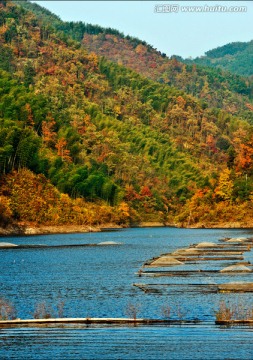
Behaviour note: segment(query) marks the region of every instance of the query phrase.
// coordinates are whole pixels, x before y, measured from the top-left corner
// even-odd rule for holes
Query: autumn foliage
[[[113,208],[104,203],[95,204],[87,202],[83,199],[72,199],[66,194],[61,193],[46,179],[44,175],[36,175],[27,169],[23,169],[18,172],[13,172],[9,174],[2,179],[2,183],[0,195],[0,218],[4,216],[20,222],[34,225],[38,224],[51,225],[62,225],[66,224],[79,225],[95,225],[112,222],[113,223],[123,224],[128,222],[130,215],[129,206],[124,202],[120,203],[117,207]]]
[[[141,221],[152,221],[189,226],[201,223],[209,224],[219,221],[241,221],[250,217],[252,213],[253,183],[253,141],[251,80],[213,69],[184,64],[174,57],[169,59],[144,42],[134,38],[126,37],[112,29],[108,30],[79,23],[70,25],[34,4],[6,2],[1,8],[0,25],[0,225],[5,226],[11,222],[56,225],[65,224],[84,224],[89,225],[113,222],[119,224],[135,224]]]

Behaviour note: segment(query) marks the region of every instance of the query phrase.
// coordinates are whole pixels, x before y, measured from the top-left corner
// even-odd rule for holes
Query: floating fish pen
[[[157,277],[179,277],[200,276],[209,276],[215,274],[215,275],[219,275],[221,276],[225,274],[228,275],[248,275],[249,273],[253,273],[253,272],[250,268],[250,270],[239,269],[234,271],[208,270],[182,270],[176,271],[158,270],[154,270],[140,271],[136,274],[140,277],[142,276]]]
[[[174,325],[191,324],[195,324],[200,321],[194,320],[158,319],[127,318],[51,318],[49,319],[25,319],[3,320],[0,321],[0,328],[13,327],[61,327],[65,325],[78,325],[82,324],[87,326],[90,325],[153,325]]]
[[[157,284],[153,283],[149,284],[140,284],[136,283],[132,285],[147,293],[151,293],[160,292],[162,288],[170,288],[174,291],[185,292],[199,291],[197,292],[208,292],[223,293],[227,292],[234,293],[249,293],[253,292],[253,282],[232,282],[230,283],[224,283],[220,284],[212,283],[173,283],[161,284],[157,283]]]
[[[168,284],[133,284],[133,285],[141,290],[145,293],[155,293],[160,294],[164,292],[166,290],[170,292],[178,292],[182,293],[189,292],[213,293],[217,293],[218,289],[217,284],[199,284],[193,283],[189,284],[172,283]]]
[[[221,292],[237,292],[242,293],[249,292],[253,292],[253,283],[245,282],[233,282],[231,283],[227,283],[218,285],[218,291]]]
[[[118,242],[111,241],[108,241],[104,242],[96,243],[76,244],[63,244],[57,245],[37,244],[22,244],[18,245],[9,243],[0,243],[0,250],[10,250],[31,249],[52,249],[67,248],[86,247],[107,246],[115,246],[122,245],[122,243]]]
[[[216,320],[215,323],[217,325],[222,325],[228,327],[234,326],[237,325],[237,326],[240,325],[253,326],[253,319],[242,319],[238,320]]]
[[[204,242],[196,244],[191,244],[189,248],[198,249],[202,249],[206,250],[208,249],[212,250],[225,249],[237,250],[238,248],[242,251],[250,251],[251,247],[253,246],[253,242],[249,242],[247,243],[244,241],[239,242],[235,240],[230,242],[228,241],[221,243],[206,243]]]
[[[219,239],[219,242],[225,243],[230,244],[228,243],[237,244],[252,244],[253,246],[253,238],[221,238],[223,239]]]

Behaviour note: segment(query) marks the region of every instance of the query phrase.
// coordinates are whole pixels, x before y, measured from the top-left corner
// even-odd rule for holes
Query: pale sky
[[[148,1],[70,1],[34,1],[59,16],[62,20],[69,21],[81,21],[106,27],[114,28],[122,32],[126,35],[130,35],[145,41],[169,56],[174,55],[179,55],[183,57],[194,57],[204,55],[205,51],[236,41],[248,41],[253,40],[253,1],[170,1],[166,0]],[[159,5],[177,5],[173,9],[165,6]],[[236,11],[239,7],[245,7],[244,11]],[[198,9],[191,8],[191,12],[187,11],[188,7],[194,7],[198,7]],[[225,11],[224,5],[230,11]],[[155,8],[161,12],[154,12]]]

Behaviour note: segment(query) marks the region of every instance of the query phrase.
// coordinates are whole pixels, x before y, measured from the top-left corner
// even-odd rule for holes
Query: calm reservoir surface
[[[172,277],[138,277],[136,274],[146,260],[191,244],[205,241],[216,242],[223,237],[246,237],[253,236],[253,231],[228,229],[221,230],[158,228],[140,228],[138,229],[126,229],[116,232],[18,237],[3,238],[2,241],[18,244],[46,244],[50,245],[96,243],[107,241],[121,242],[123,245],[115,246],[47,248],[39,249],[0,250],[0,296],[12,301],[20,318],[32,318],[37,303],[46,303],[57,316],[57,303],[64,302],[64,317],[128,317],[128,310],[130,303],[138,309],[137,317],[156,318],[164,318],[162,310],[165,306],[171,307],[171,318],[197,319],[201,321],[201,325],[163,326],[140,326],[136,327],[116,326],[65,326],[61,328],[20,328],[0,329],[0,359],[167,359],[253,359],[252,328],[248,327],[225,328],[214,325],[215,314],[221,300],[252,304],[252,294],[222,294],[206,291],[190,291],[188,284],[211,284],[234,281],[253,281],[252,275],[194,275],[186,278]],[[187,269],[218,269],[229,264],[225,262],[187,265]],[[155,288],[155,292],[145,293],[133,285],[135,283],[149,284]],[[245,260],[253,262],[253,250],[244,254]],[[185,285],[169,287],[169,283]]]

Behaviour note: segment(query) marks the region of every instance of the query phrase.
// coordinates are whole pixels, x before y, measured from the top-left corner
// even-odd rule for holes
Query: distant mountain
[[[170,59],[151,47],[144,44],[132,41],[127,38],[117,34],[107,33],[106,30],[102,33],[96,34],[90,34],[85,31],[82,43],[86,49],[106,58],[130,68],[156,81],[176,87],[191,95],[198,97],[209,106],[214,107],[221,108],[230,113],[246,116],[252,121],[252,114],[248,110],[245,104],[252,101],[253,89],[252,81],[222,70],[209,67],[205,67],[193,64],[188,65],[180,61],[175,57]]]
[[[253,40],[249,42],[233,42],[206,52],[204,56],[196,58],[192,60],[185,60],[186,63],[191,64],[195,63],[199,65],[213,67],[218,68],[232,72],[232,73],[244,76],[253,76]]]
[[[176,87],[191,95],[199,98],[205,106],[221,108],[230,113],[242,116],[253,123],[253,115],[246,105],[248,103],[252,103],[253,95],[253,81],[220,69],[205,67],[191,63],[186,65],[180,57],[167,58],[165,54],[160,52],[145,42],[134,37],[126,36],[117,30],[80,22],[63,22],[53,14],[37,5],[26,1],[18,1],[17,3],[32,11],[43,20],[52,26],[64,36],[69,36],[82,43],[85,48],[116,63],[127,67],[145,76],[161,83]]]

